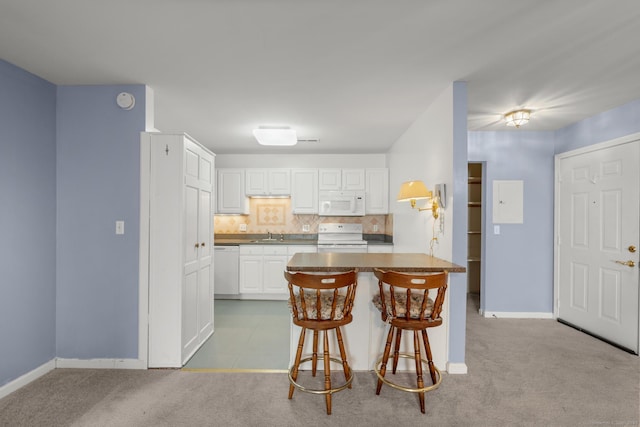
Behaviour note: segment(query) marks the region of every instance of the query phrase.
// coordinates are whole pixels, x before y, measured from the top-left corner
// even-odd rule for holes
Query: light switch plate
[[[123,235],[124,233],[124,221],[123,221],[120,220],[116,221],[116,229],[115,234],[118,235]]]
[[[494,225],[494,233],[495,235],[499,235],[500,233],[500,225]]]

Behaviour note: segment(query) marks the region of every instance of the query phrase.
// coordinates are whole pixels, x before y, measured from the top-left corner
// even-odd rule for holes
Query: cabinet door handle
[[[199,248],[200,244],[199,246],[199,243],[196,243],[195,246],[195,248]]]
[[[203,242],[199,245],[202,247],[205,247],[205,242]]]

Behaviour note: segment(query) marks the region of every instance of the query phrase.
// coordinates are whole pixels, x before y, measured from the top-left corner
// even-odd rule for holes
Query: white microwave
[[[319,191],[319,216],[365,216],[365,191]]]

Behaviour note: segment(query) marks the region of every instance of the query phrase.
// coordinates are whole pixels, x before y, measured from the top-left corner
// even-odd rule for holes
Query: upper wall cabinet
[[[246,169],[245,178],[245,196],[287,196],[291,195],[291,186],[290,169]]]
[[[292,214],[318,214],[318,169],[291,169],[291,179],[292,185],[291,198]]]
[[[319,190],[323,191],[326,190],[365,190],[365,169],[331,169],[319,169]]]
[[[224,214],[249,214],[249,205],[248,200],[245,195],[245,169],[217,169],[217,213]]]
[[[380,214],[389,214],[389,171],[385,168],[377,168],[375,169],[366,169],[365,174],[366,186],[365,209],[365,214],[371,215]]]

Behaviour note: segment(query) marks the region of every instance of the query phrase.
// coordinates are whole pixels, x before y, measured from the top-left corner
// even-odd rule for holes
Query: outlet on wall
[[[310,230],[310,228],[308,224],[304,224],[302,227],[302,231],[305,232],[309,232]]]
[[[247,230],[247,224],[241,223],[243,224],[239,224],[239,231],[244,232],[248,231]]]
[[[379,229],[379,228],[378,224],[374,224],[373,227],[373,232],[377,232]]]

